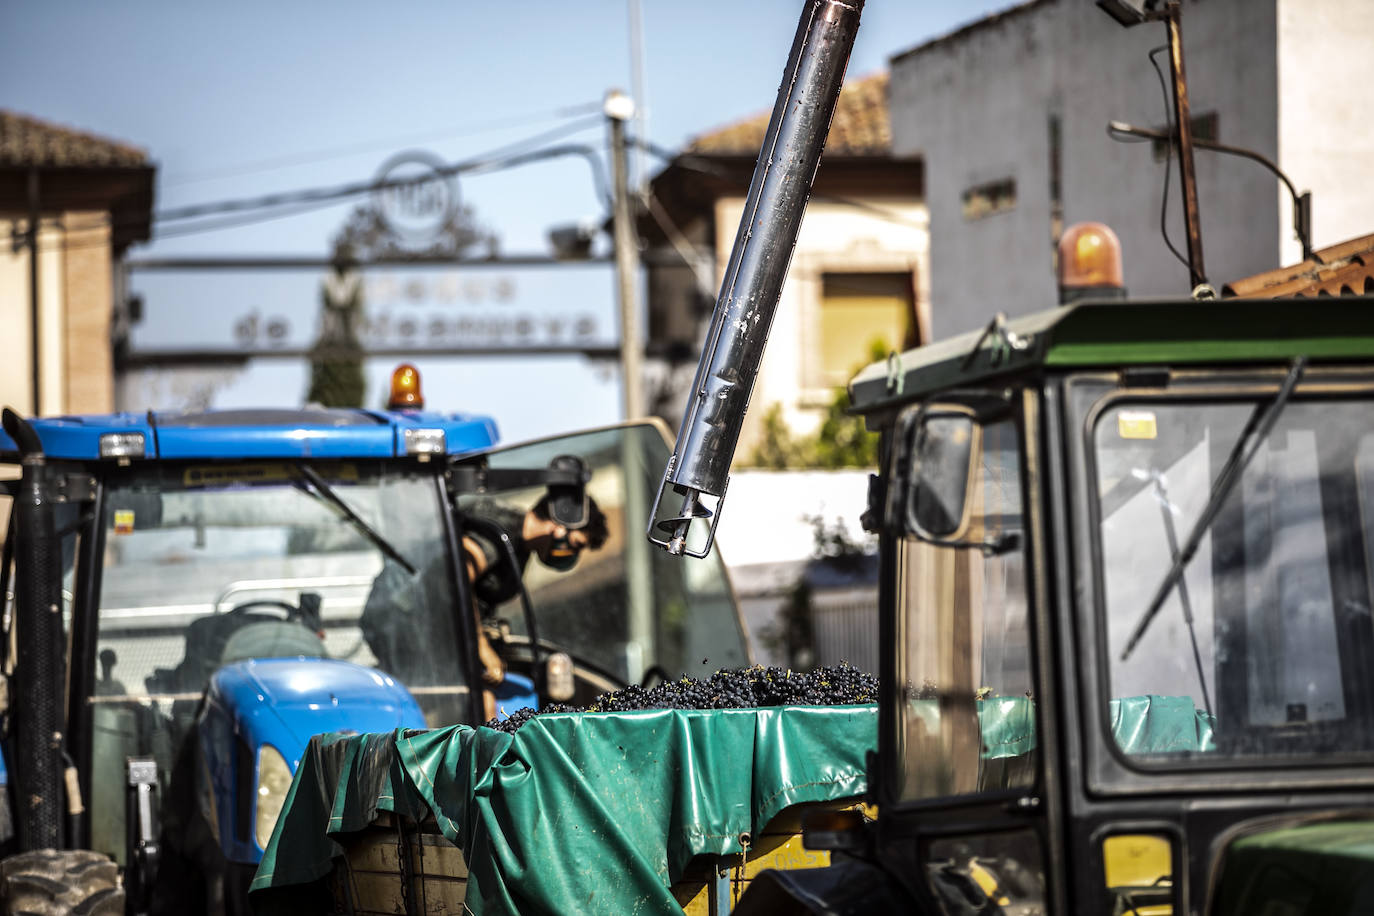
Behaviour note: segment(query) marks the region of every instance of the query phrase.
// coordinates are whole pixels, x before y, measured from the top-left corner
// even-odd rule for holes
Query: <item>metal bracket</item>
[[[903,393],[904,383],[904,373],[902,369],[901,353],[894,351],[889,354],[887,361],[886,390],[888,394],[900,397]]]
[[[93,501],[95,497],[96,483],[95,477],[85,473],[55,471],[50,473],[48,482],[50,496],[55,503],[81,503]]]
[[[996,367],[1009,360],[1014,353],[1026,350],[1030,344],[1030,339],[1010,331],[1007,327],[1005,313],[998,312],[985,328],[978,338],[960,366],[960,371],[966,371],[981,351],[983,343],[991,338],[992,342],[988,349],[990,365]]]

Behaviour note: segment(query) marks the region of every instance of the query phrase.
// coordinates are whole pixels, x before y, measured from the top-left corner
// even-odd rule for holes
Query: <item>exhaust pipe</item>
[[[742,217],[673,452],[667,464],[649,520],[647,537],[671,554],[704,557],[709,553],[724,500],[730,467],[762,355],[835,107],[862,10],[863,0],[808,0],[803,10],[753,176]],[[655,524],[660,503],[668,486],[683,497],[678,515]],[[690,527],[697,518],[711,519],[704,547],[695,550],[686,544]],[[701,503],[702,495],[716,498],[714,512]]]
[[[16,747],[15,772],[18,838],[20,851],[63,848],[62,800],[65,663],[61,608],[61,557],[53,505],[49,496],[48,471],[40,440],[30,424],[7,407],[2,416],[3,428],[19,447],[22,469],[21,485],[12,507],[16,515],[15,582],[15,619],[17,646],[12,708],[15,719]]]

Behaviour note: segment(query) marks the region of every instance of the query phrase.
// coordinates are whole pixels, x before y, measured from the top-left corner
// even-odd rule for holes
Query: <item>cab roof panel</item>
[[[984,384],[1030,370],[1077,367],[1113,369],[1132,366],[1230,365],[1271,363],[1306,356],[1314,361],[1367,358],[1374,354],[1374,297],[1348,297],[1312,300],[1166,300],[1081,303],[1025,316],[910,350],[863,369],[850,383],[852,409],[865,413],[919,399],[948,388]]]
[[[480,415],[401,411],[390,412],[355,409],[304,408],[300,409],[236,409],[187,413],[159,412],[72,416],[30,419],[46,455],[53,458],[75,460],[100,460],[100,437],[112,433],[137,433],[143,436],[146,459],[238,460],[273,458],[389,458],[406,456],[405,429],[442,429],[446,454],[457,455],[493,446],[499,437],[494,419]],[[15,442],[0,431],[0,454],[16,452]]]

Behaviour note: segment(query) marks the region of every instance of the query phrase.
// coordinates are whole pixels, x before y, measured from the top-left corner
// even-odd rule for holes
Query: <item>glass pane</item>
[[[559,571],[522,556],[523,582],[530,596],[542,642],[625,683],[637,682],[656,666],[669,677],[708,674],[721,667],[741,667],[749,660],[733,597],[718,550],[705,559],[683,562],[648,544],[642,529],[670,451],[657,427],[642,425],[583,433],[499,450],[488,455],[491,468],[542,469],[557,455],[579,455],[593,474],[586,491],[606,518],[607,538],[602,548],[584,550],[573,571]],[[547,491],[542,485],[492,491],[459,501],[464,511],[496,521],[510,532]],[[494,606],[483,609],[507,624],[514,635],[528,638],[518,593],[509,590]]]
[[[904,798],[912,799],[1029,786],[1034,780],[1035,731],[1027,621],[1028,609],[1024,557],[1018,545],[992,555],[976,548],[936,545],[908,538],[901,544],[899,564],[900,611],[906,620],[904,696]],[[984,429],[971,493],[969,538],[986,541],[1021,531],[1022,518],[1019,450],[1015,425],[1007,420]]]
[[[1181,578],[1142,630],[1140,622],[1178,553],[1185,549],[1230,455],[1264,404],[1260,402],[1207,403],[1174,401],[1114,408],[1105,412],[1094,431],[1110,677],[1110,711],[1116,744],[1130,754],[1263,756],[1374,749],[1371,606],[1368,496],[1374,407],[1363,401],[1289,402],[1210,525],[1204,526]]]
[[[173,757],[190,726],[210,677],[220,666],[248,658],[301,655],[340,659],[385,670],[412,691],[431,725],[453,724],[465,710],[466,688],[456,642],[453,595],[436,474],[391,470],[375,462],[313,464],[338,496],[417,570],[414,576],[384,554],[289,465],[163,466],[129,471],[108,483],[94,694],[94,759],[111,765],[97,766],[92,782],[92,838],[95,849],[118,856],[124,848],[124,771],[111,763],[132,756],[155,757],[165,798]]]

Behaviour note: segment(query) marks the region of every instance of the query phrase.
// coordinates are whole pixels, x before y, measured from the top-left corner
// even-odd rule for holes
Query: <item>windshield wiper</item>
[[[1263,444],[1300,378],[1307,362],[1306,356],[1295,359],[1275,398],[1266,405],[1258,405],[1232,449],[1210,491],[1208,501],[1191,530],[1182,550],[1175,554],[1173,562],[1146,609],[1135,626],[1120,656],[1122,663],[1129,658],[1170,593],[1177,584],[1219,511],[1253,457]]]
[[[314,469],[304,464],[297,464],[296,468],[315,490],[304,491],[325,500],[337,508],[353,525],[360,532],[390,559],[398,563],[411,575],[416,575],[418,571],[396,548],[357,514]]]
[[[1196,632],[1194,616],[1186,576],[1180,576],[1177,582],[1177,587],[1183,616],[1188,629],[1199,684],[1207,715],[1214,718],[1212,707]],[[1180,555],[1172,504],[1169,499],[1163,476],[1158,470],[1153,469],[1148,472],[1153,484],[1156,496],[1161,508],[1166,537],[1172,561],[1177,561]]]

